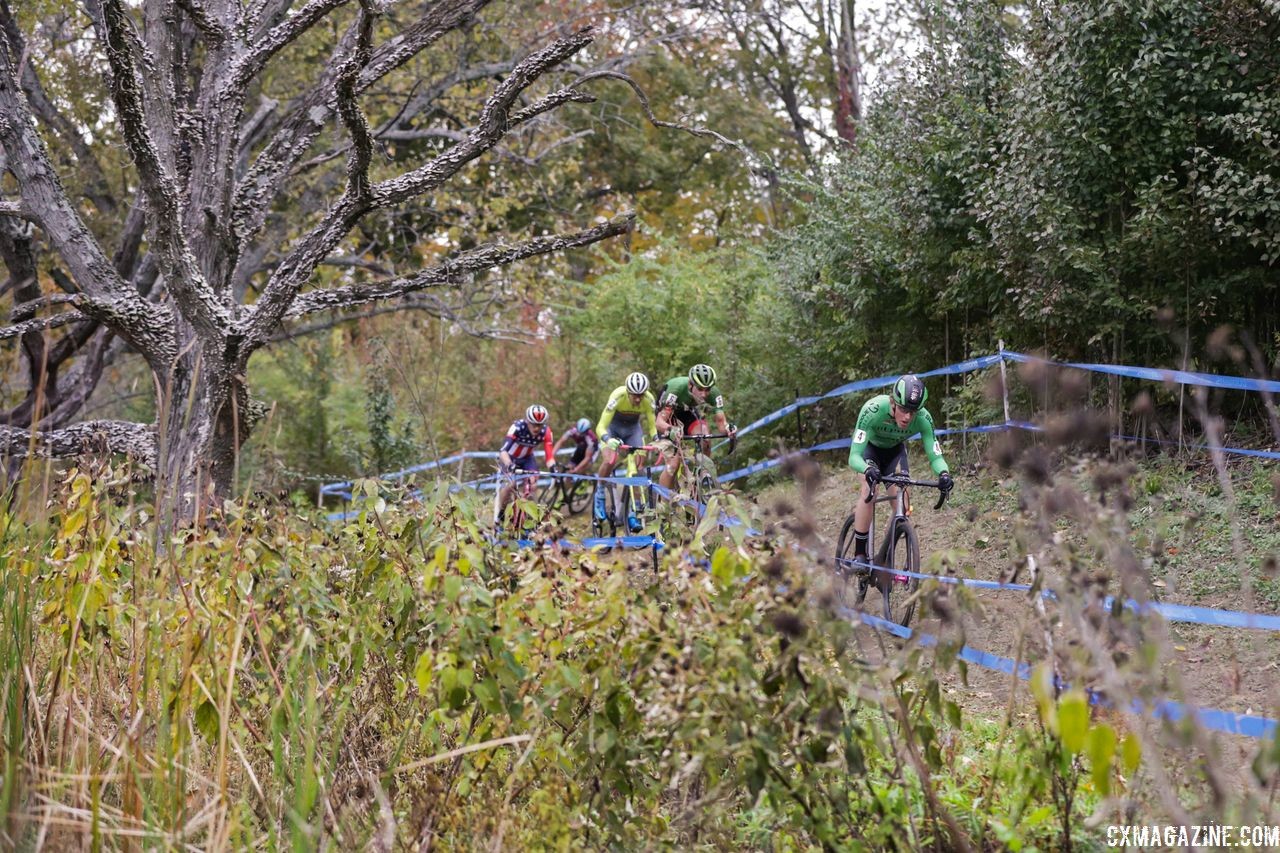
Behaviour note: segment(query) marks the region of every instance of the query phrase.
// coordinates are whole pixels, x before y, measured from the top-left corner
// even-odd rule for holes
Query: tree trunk
[[[860,62],[858,54],[854,15],[855,11],[855,0],[840,0],[839,5],[841,13],[840,31],[837,47],[837,83],[835,121],[837,132],[841,139],[850,144],[856,142],[857,126],[861,118],[860,77]]]
[[[251,432],[255,419],[249,416],[251,409],[243,382],[244,366],[237,364],[234,354],[213,351],[196,343],[180,361],[162,395],[164,404],[158,418],[161,426],[157,466],[157,500],[162,518],[174,523],[187,519],[201,521],[209,511],[233,496],[238,466],[238,453]]]

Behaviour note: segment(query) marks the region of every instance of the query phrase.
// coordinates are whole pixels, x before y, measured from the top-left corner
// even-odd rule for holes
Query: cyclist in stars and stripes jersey
[[[549,415],[546,408],[538,404],[528,406],[524,418],[512,422],[499,452],[499,471],[503,479],[495,505],[494,523],[495,529],[500,529],[506,506],[510,502],[514,489],[516,471],[535,473],[540,470],[534,450],[541,444],[548,460],[553,460],[553,436],[549,424]]]

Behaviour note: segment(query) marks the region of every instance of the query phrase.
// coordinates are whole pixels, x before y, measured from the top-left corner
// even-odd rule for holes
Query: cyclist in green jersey
[[[679,425],[683,435],[709,434],[704,412],[708,407],[714,414],[718,431],[733,436],[737,428],[730,424],[724,409],[724,397],[716,385],[716,371],[707,364],[698,364],[691,368],[687,376],[674,377],[664,384],[658,394],[656,425],[659,435],[664,438],[659,443],[665,467],[658,480],[663,487],[671,489],[678,471],[679,447],[666,439],[672,427]]]
[[[622,445],[641,446],[656,438],[655,418],[654,414],[655,402],[648,377],[641,372],[633,372],[627,378],[625,383],[612,392],[596,427],[596,434],[600,437],[602,450],[598,477],[610,477],[619,460],[618,448]],[[594,503],[595,518],[603,519],[606,515],[605,489],[597,482]],[[629,525],[634,531],[640,527],[638,519],[633,516],[629,520]]]
[[[940,486],[945,493],[952,489],[953,481],[935,434],[932,416],[924,406],[927,394],[924,384],[914,375],[907,374],[895,382],[889,394],[876,396],[867,401],[860,410],[852,440],[848,465],[862,476],[860,495],[854,510],[854,559],[866,561],[868,553],[868,535],[875,506],[865,500],[883,472],[893,474],[898,467],[904,475],[909,473],[905,442],[907,438],[919,432],[932,470],[938,475]]]

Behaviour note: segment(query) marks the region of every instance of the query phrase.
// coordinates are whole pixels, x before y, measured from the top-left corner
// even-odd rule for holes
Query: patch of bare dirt
[[[1280,633],[1169,622],[1167,651],[1177,663],[1166,668],[1169,687],[1199,706],[1275,718],[1280,710]],[[1018,571],[1017,582],[1029,582],[1025,566],[1015,566],[1014,522],[1019,512],[1020,483],[983,474],[959,478],[949,504],[935,513],[930,496],[917,496],[912,519],[920,540],[923,570],[932,573],[945,573],[944,556],[952,572],[961,577],[1007,581]],[[1047,658],[1045,634],[1035,616],[1035,599],[1022,591],[950,590],[972,606],[956,608],[958,618],[944,625],[933,613],[912,622],[916,630],[949,638],[959,638],[971,648],[1034,664]],[[942,677],[949,696],[970,711],[994,718],[1010,712],[1016,717],[1033,718],[1034,702],[1024,680],[971,664],[965,681],[953,670]],[[807,503],[824,555],[833,555],[839,531],[855,497],[856,477],[847,467],[826,465]],[[793,483],[777,482],[752,496],[763,509],[796,510],[798,490]],[[897,644],[886,644],[881,633],[868,629],[861,633],[862,652],[869,661],[898,651]],[[1059,655],[1070,652],[1077,640],[1064,631],[1055,633]],[[1161,596],[1172,603],[1208,605],[1180,592]],[[1227,737],[1242,757],[1257,741]],[[872,592],[863,608],[878,616],[881,612]],[[1239,610],[1241,604],[1227,600],[1214,603]]]

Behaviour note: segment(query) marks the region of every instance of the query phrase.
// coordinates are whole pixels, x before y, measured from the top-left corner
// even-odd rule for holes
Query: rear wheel
[[[884,618],[904,626],[909,624],[917,607],[920,578],[898,574],[897,569],[918,573],[920,565],[919,547],[914,530],[909,521],[902,517],[894,524],[882,545],[877,562],[896,571],[877,572],[877,584],[881,590],[884,608]]]

